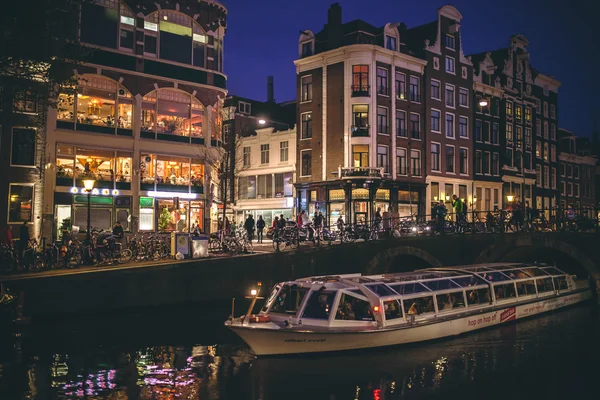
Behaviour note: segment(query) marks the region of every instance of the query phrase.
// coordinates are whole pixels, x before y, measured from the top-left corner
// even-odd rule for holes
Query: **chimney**
[[[268,76],[267,79],[267,102],[272,103],[276,102],[275,101],[274,94],[274,77],[272,76]]]
[[[331,49],[339,48],[341,46],[342,36],[342,9],[339,3],[333,3],[330,7],[328,11],[328,21],[327,25],[328,33],[328,48]]]

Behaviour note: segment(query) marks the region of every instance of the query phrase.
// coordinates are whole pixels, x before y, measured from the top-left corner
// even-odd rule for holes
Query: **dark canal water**
[[[196,399],[219,400],[324,399],[328,400],[357,399],[600,399],[600,317],[597,305],[589,303],[552,314],[450,339],[416,345],[322,356],[255,359],[244,344],[221,325],[228,312],[224,307],[200,306],[114,315],[88,316],[34,320],[20,340],[8,334],[6,319],[0,327],[0,399]]]

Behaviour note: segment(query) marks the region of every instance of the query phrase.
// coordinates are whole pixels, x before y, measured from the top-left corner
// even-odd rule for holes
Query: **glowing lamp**
[[[74,194],[78,193],[78,188],[74,187],[72,187],[70,191],[72,191],[70,192]]]
[[[251,291],[251,295],[254,296],[258,295],[257,294],[257,290],[256,289],[252,289]]]
[[[373,309],[374,312],[377,313],[379,312],[379,306],[374,306]]]
[[[85,190],[88,192],[93,190],[95,184],[95,180],[93,179],[84,179],[83,182]]]
[[[109,189],[103,189],[102,192],[103,195],[109,195],[110,192]]]
[[[448,195],[445,196],[446,201],[449,201],[450,200],[450,196]]]
[[[267,122],[263,119],[259,119],[258,123],[261,125],[267,124],[265,123]]]
[[[479,101],[479,106],[482,107],[486,107],[488,106],[488,102],[487,99],[483,98],[482,97]]]
[[[508,202],[512,202],[514,200],[514,196],[512,195],[507,195],[507,198]]]

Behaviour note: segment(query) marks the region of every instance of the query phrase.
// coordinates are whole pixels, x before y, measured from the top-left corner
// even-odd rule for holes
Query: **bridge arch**
[[[398,272],[392,270],[394,262],[400,257],[413,257],[427,264],[431,267],[442,267],[443,263],[429,253],[419,248],[412,246],[397,246],[388,249],[378,254],[371,260],[367,266],[366,271],[367,274],[376,274],[381,273]],[[413,270],[416,268],[413,267],[408,270]]]
[[[515,235],[504,235],[503,240],[499,240],[484,249],[475,259],[475,264],[484,263],[491,263],[505,260],[512,255],[516,255],[525,249],[530,248],[534,251],[539,250],[562,253],[576,262],[591,276],[596,276],[600,275],[600,270],[592,260],[578,248],[558,238],[547,236]]]

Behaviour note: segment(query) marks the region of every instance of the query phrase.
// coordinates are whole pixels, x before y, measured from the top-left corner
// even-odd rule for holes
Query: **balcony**
[[[344,178],[375,178],[382,179],[383,175],[384,168],[366,167],[352,167],[348,168],[338,168],[338,176],[343,179]]]
[[[351,129],[352,135],[352,137],[368,137],[369,135],[369,125],[360,126],[352,125]]]
[[[352,85],[351,87],[352,93],[352,97],[369,97],[370,86],[368,85]]]

